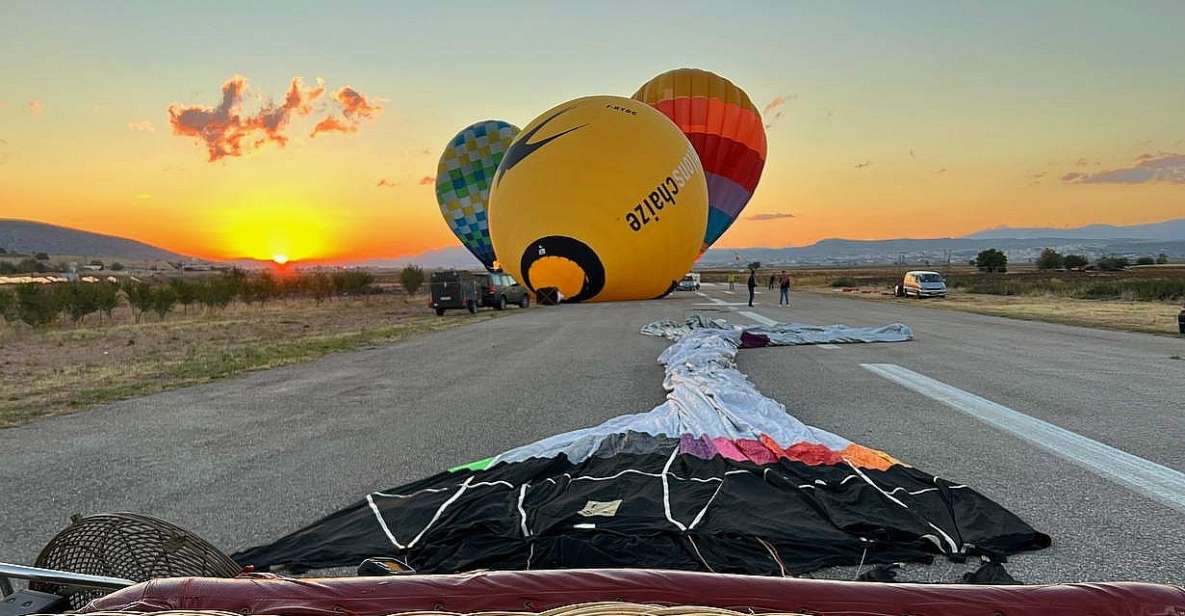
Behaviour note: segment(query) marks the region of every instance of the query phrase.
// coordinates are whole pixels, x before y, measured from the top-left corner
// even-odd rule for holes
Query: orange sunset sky
[[[476,3],[117,3],[5,3],[0,60],[0,218],[31,219],[128,237],[199,257],[291,258],[341,261],[404,256],[458,244],[441,219],[430,180],[443,144],[462,126],[493,117],[521,126],[560,101],[591,94],[629,95],[656,73],[682,66],[702,67],[731,78],[765,111],[770,151],[755,198],[717,247],[803,245],[825,238],[951,237],[994,226],[1068,226],[1151,222],[1185,216],[1185,3],[1153,2],[1125,6],[1089,2],[896,3],[569,3],[513,2],[482,7]],[[233,126],[219,108],[240,110]]]

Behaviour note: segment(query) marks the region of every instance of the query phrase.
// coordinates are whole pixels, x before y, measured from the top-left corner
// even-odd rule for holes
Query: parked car
[[[481,306],[493,307],[498,310],[503,310],[509,305],[516,305],[522,308],[527,308],[530,303],[529,293],[527,289],[517,283],[510,275],[500,272],[495,272],[484,274],[478,274],[479,286],[482,290]]]
[[[678,282],[677,290],[684,291],[698,291],[701,287],[701,278],[699,273],[688,273]]]
[[[929,271],[910,271],[905,274],[901,286],[903,295],[920,298],[925,297],[945,297],[947,293],[947,288],[944,280],[940,273]]]
[[[443,270],[432,273],[430,279],[430,305],[435,311],[438,316],[443,316],[447,309],[466,309],[474,314],[482,300],[483,293],[479,286],[478,274],[459,270]]]

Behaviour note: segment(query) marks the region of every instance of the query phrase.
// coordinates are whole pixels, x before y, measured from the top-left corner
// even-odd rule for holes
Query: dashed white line
[[[995,428],[1009,433],[1040,448],[1063,458],[1095,474],[1166,505],[1185,514],[1185,474],[1173,469],[1139,457],[1030,416],[894,364],[860,364],[867,370],[944,404]]]

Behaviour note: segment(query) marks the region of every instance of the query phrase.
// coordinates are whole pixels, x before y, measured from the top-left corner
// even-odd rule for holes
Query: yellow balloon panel
[[[650,299],[665,295],[690,268],[699,252],[707,222],[707,188],[703,168],[694,148],[674,123],[644,102],[613,96],[593,96],[570,101],[551,109],[525,127],[506,152],[492,183],[489,206],[491,240],[505,270],[530,289],[558,288],[567,301],[608,301]]]

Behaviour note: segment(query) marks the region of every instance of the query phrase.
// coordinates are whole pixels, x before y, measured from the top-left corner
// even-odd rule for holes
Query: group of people
[[[768,283],[768,290],[772,292],[776,285],[780,289],[779,305],[789,305],[790,279],[787,271],[783,270],[778,273],[770,275]],[[757,284],[756,270],[750,269],[747,285],[749,294],[748,305],[753,306],[755,291]],[[735,274],[730,273],[729,278],[729,288],[731,291],[734,287],[736,276]]]

